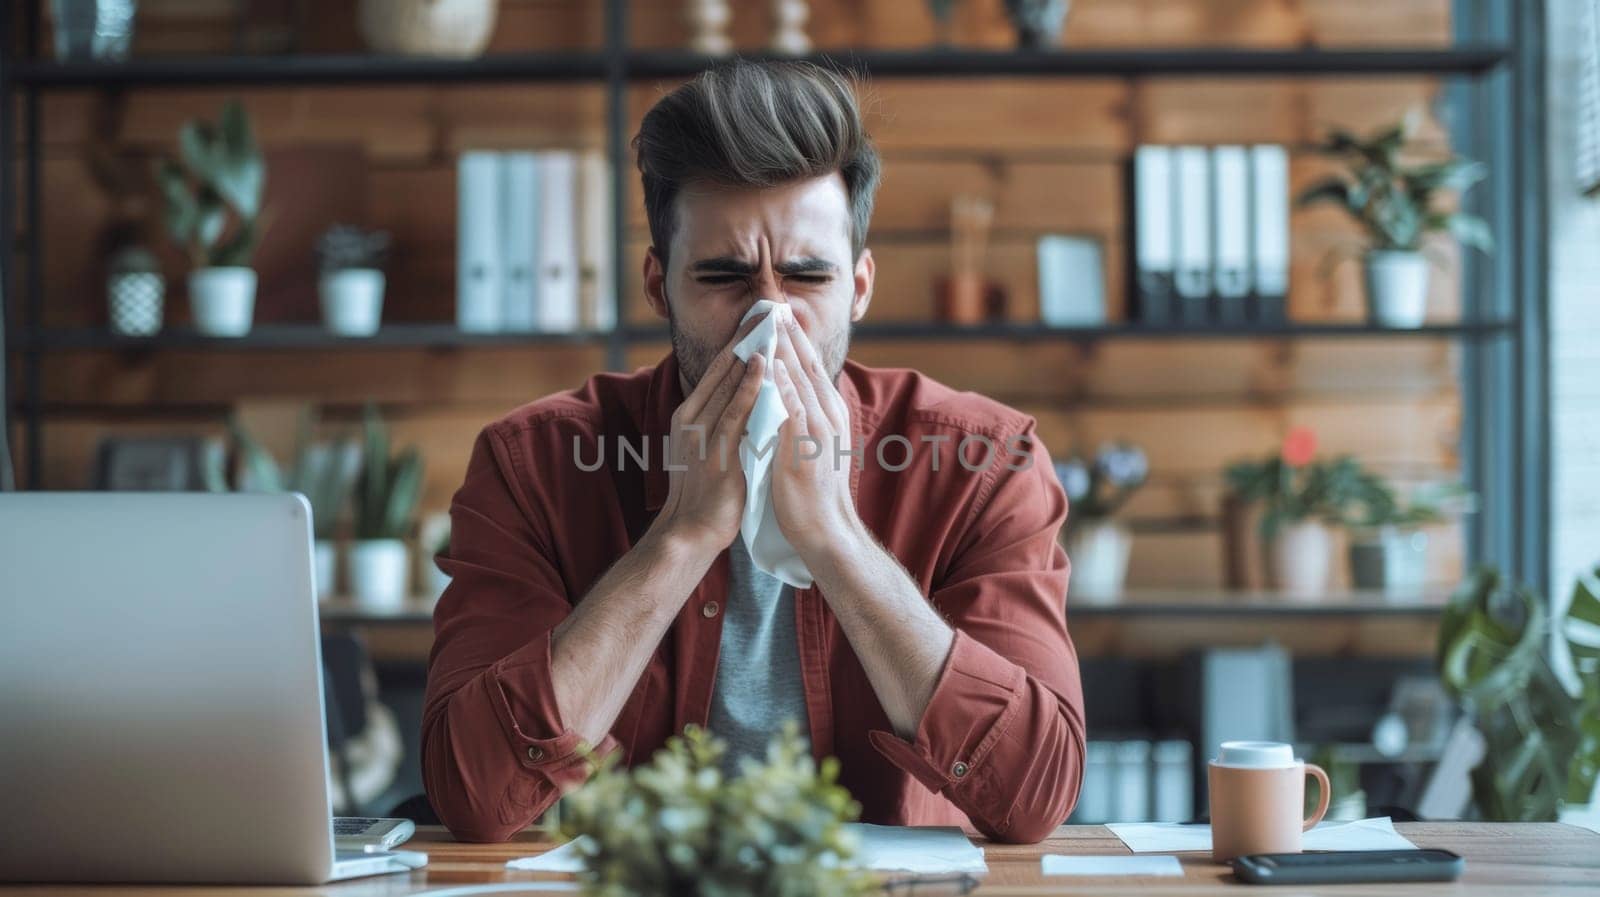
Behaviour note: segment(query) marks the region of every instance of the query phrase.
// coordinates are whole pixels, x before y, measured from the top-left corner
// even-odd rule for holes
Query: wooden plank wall
[[[316,306],[305,278],[318,215],[342,214],[391,231],[397,240],[385,316],[394,321],[440,321],[454,316],[454,154],[469,147],[602,146],[605,97],[597,86],[557,86],[134,91],[113,97],[67,92],[49,94],[43,109],[46,320],[52,326],[103,325],[103,235],[117,217],[140,217],[155,206],[144,192],[112,199],[95,185],[88,159],[108,153],[135,174],[171,147],[179,124],[241,95],[273,160],[270,200],[293,226],[275,228],[267,248],[282,276],[264,285],[258,320],[313,320]],[[955,192],[985,193],[998,205],[990,271],[1009,290],[1011,318],[1029,320],[1038,313],[1033,247],[1041,233],[1094,235],[1105,244],[1113,313],[1126,309],[1123,164],[1138,142],[1283,142],[1293,147],[1292,179],[1298,187],[1328,169],[1305,149],[1329,123],[1368,129],[1420,107],[1429,113],[1426,139],[1442,145],[1438,81],[1426,78],[1296,79],[886,80],[864,86],[869,125],[887,164],[871,238],[879,273],[872,319],[923,320],[932,314],[931,284],[946,268],[948,202]],[[1432,340],[1274,341],[1119,341],[1095,346],[907,343],[857,345],[853,356],[869,364],[917,367],[955,386],[982,391],[1032,412],[1056,455],[1116,437],[1136,440],[1150,452],[1154,479],[1129,510],[1138,526],[1132,581],[1136,585],[1216,584],[1221,578],[1215,507],[1224,463],[1270,450],[1290,425],[1313,426],[1327,451],[1349,451],[1399,477],[1449,476],[1456,470],[1460,401],[1455,347]],[[402,440],[419,443],[429,460],[426,506],[446,508],[479,426],[523,402],[574,385],[604,362],[595,348],[497,348],[449,351],[66,353],[47,358],[45,398],[85,406],[48,418],[44,482],[55,489],[82,486],[97,439],[111,433],[220,430],[221,415],[235,402],[300,399],[327,404],[334,419],[348,419],[363,399],[382,401]],[[1069,47],[1170,46],[1437,45],[1450,40],[1449,0],[1075,0],[1066,33]],[[1363,317],[1356,264],[1324,270],[1325,257],[1355,234],[1337,212],[1295,212],[1291,313],[1297,320],[1354,321]],[[908,0],[813,0],[810,32],[821,47],[924,45],[934,33],[923,4]],[[596,46],[601,39],[598,5],[574,0],[503,0],[493,50]],[[218,52],[229,47],[228,3],[142,3],[139,52]],[[959,3],[958,43],[995,47],[1011,42],[1000,0]],[[343,4],[321,4],[301,43],[306,50],[359,50],[353,12]],[[634,0],[636,44],[674,47],[685,40],[678,4]],[[736,2],[734,33],[741,46],[760,47],[768,28],[765,2]],[[1458,310],[1458,276],[1453,265],[1435,276],[1429,314],[1448,320]],[[1460,533],[1447,526],[1435,541],[1435,576],[1447,582],[1460,571]],[[171,289],[168,322],[185,321],[180,257],[163,248]],[[634,183],[629,272],[649,240]],[[671,84],[640,84],[630,98],[633,121]],[[631,321],[648,319],[634,276],[625,284]],[[631,364],[653,364],[667,348],[649,344],[631,352]],[[323,208],[304,209],[309,194],[323,194]]]

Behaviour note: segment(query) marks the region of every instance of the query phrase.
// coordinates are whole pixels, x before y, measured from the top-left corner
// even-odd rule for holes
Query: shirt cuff
[[[558,781],[569,777],[558,774],[583,762],[586,742],[576,731],[565,726],[555,700],[551,662],[552,633],[548,631],[491,667],[495,711],[520,767]],[[614,751],[621,744],[608,732],[593,750],[596,760]]]
[[[869,742],[878,752],[936,793],[972,780],[992,749],[1006,733],[1024,702],[1026,674],[1020,667],[957,628],[951,650],[911,743],[886,730],[869,731]]]

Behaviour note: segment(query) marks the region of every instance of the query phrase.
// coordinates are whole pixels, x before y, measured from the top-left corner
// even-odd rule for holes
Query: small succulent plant
[[[391,457],[389,434],[375,406],[369,403],[365,411],[362,468],[353,493],[355,508],[355,538],[362,540],[406,538],[413,523],[423,484],[423,461],[416,447],[410,447]]]
[[[1108,518],[1121,508],[1144,483],[1148,475],[1148,463],[1145,453],[1139,448],[1130,444],[1113,442],[1103,445],[1093,459],[1073,457],[1057,463],[1054,468],[1070,503],[1070,516],[1075,523]]]
[[[316,246],[320,272],[326,274],[349,269],[382,269],[386,262],[391,242],[390,236],[387,232],[368,230],[353,225],[334,225],[322,235]]]
[[[727,781],[721,768],[725,745],[694,725],[669,740],[648,764],[624,771],[608,760],[598,763],[591,780],[563,799],[558,832],[568,838],[582,837],[580,888],[594,897],[856,897],[877,888],[874,877],[845,863],[855,850],[854,836],[844,825],[856,817],[860,807],[837,781],[838,761],[828,758],[819,769],[793,723],[769,744],[765,762],[743,759],[739,777]]]

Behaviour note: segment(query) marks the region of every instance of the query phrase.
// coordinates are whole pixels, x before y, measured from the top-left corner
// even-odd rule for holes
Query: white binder
[[[1174,249],[1173,193],[1174,183],[1172,149],[1166,146],[1146,145],[1137,148],[1134,155],[1135,229],[1135,255],[1141,317],[1147,321],[1165,319],[1170,304],[1175,260]]]
[[[466,332],[497,332],[502,326],[502,279],[499,196],[501,163],[496,152],[464,152],[458,160],[457,327]]]
[[[530,332],[536,330],[537,286],[534,269],[538,259],[540,208],[538,159],[533,152],[509,152],[502,156],[503,188],[500,195],[503,277],[502,302],[503,330],[517,332]]]
[[[611,169],[604,154],[590,150],[580,156],[578,175],[579,256],[581,261],[579,277],[580,323],[585,329],[599,331],[611,330],[616,326],[612,236]]]
[[[1212,274],[1210,162],[1208,148],[1197,146],[1182,146],[1173,151],[1177,183],[1176,206],[1175,287],[1185,306],[1185,318],[1205,318],[1192,309],[1191,303],[1201,303],[1202,310],[1212,292]]]
[[[538,310],[537,329],[548,332],[573,332],[579,328],[579,265],[576,204],[577,158],[575,152],[560,150],[539,153],[542,206],[537,276]]]
[[[1213,195],[1215,213],[1213,235],[1215,249],[1213,271],[1215,293],[1225,299],[1243,299],[1251,290],[1250,227],[1250,180],[1249,157],[1243,146],[1219,146],[1212,149]]]
[[[1289,288],[1290,252],[1288,159],[1286,148],[1278,145],[1258,145],[1250,148],[1253,210],[1254,290],[1259,296],[1281,298],[1286,296]]]

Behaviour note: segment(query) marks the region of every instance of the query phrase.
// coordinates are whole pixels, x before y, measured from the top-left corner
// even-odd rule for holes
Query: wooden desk
[[[1043,854],[1129,854],[1127,848],[1103,826],[1064,826],[1043,844],[1026,846],[983,844],[991,871],[975,894],[985,897],[1032,897],[1036,895],[1211,895],[1228,894],[1237,897],[1310,894],[1353,895],[1455,894],[1524,897],[1545,894],[1600,895],[1600,833],[1555,823],[1515,824],[1420,823],[1396,825],[1398,830],[1419,846],[1450,849],[1466,857],[1466,875],[1456,884],[1339,886],[1258,889],[1233,882],[1227,867],[1212,864],[1208,854],[1180,854],[1186,877],[1181,881],[1169,878],[1130,878],[1042,877],[1039,858]],[[345,897],[388,897],[471,883],[564,880],[571,876],[506,871],[506,860],[538,853],[552,845],[529,831],[504,844],[457,844],[441,829],[425,826],[407,846],[430,853],[430,866],[407,877],[397,875],[369,878],[315,888],[228,888],[44,886],[0,887],[0,895],[89,893],[104,895],[157,895],[175,893],[253,894],[263,896],[324,894]]]

